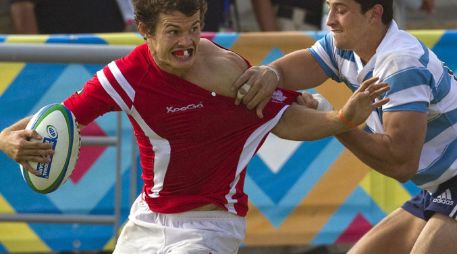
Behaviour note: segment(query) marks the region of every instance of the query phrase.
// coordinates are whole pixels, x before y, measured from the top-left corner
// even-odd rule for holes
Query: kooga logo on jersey
[[[190,104],[186,106],[182,107],[176,107],[170,106],[165,109],[167,109],[167,113],[183,112],[184,111],[197,109],[199,108],[203,108],[204,106],[202,102],[197,103],[199,104]]]

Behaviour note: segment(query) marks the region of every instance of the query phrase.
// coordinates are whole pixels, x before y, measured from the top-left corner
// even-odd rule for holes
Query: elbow
[[[402,183],[404,183],[408,181],[414,177],[416,175],[418,167],[418,162],[416,163],[406,163],[398,165],[393,165],[392,171],[393,173],[389,176],[391,177]]]

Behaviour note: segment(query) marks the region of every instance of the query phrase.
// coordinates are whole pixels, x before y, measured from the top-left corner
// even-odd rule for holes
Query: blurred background
[[[250,163],[246,180],[246,191],[250,198],[247,237],[240,253],[266,254],[273,253],[345,253],[347,249],[375,224],[419,190],[410,182],[402,184],[377,174],[350,154],[335,138],[329,138],[313,142],[290,142],[271,135]],[[74,173],[66,184],[53,193],[45,195],[35,193],[26,186],[16,165],[0,152],[0,253],[111,253],[118,231],[126,220],[130,205],[141,189],[139,160],[127,118],[114,113],[99,119],[85,129],[80,159]],[[0,130],[22,118],[35,112],[44,105],[61,101],[80,88],[94,73],[111,60],[126,54],[136,45],[143,43],[143,39],[137,34],[128,0],[46,0],[0,0]],[[253,64],[266,64],[287,53],[310,46],[325,34],[325,6],[321,0],[286,1],[254,0],[208,0],[210,6],[203,36],[246,57]],[[453,0],[434,0],[432,5],[423,5],[426,1],[406,0],[397,2],[396,16],[402,27],[410,31],[432,49],[452,70],[457,71],[457,3]],[[336,108],[340,107],[349,95],[349,91],[332,81],[327,81],[324,85],[309,92],[319,92],[328,98]]]
[[[434,7],[431,12],[431,13],[418,7],[421,1],[400,0],[399,3],[404,2],[403,5],[407,5],[400,8],[397,7],[396,19],[402,21],[403,21],[403,28],[408,29],[453,29],[457,28],[457,17],[455,13],[457,10],[457,1],[453,0],[434,0]],[[260,31],[259,25],[256,19],[255,13],[253,10],[252,1],[237,1],[239,8],[242,26],[242,31]],[[294,1],[297,2],[317,2],[315,1],[302,0],[304,1]],[[267,0],[258,0],[262,2]],[[314,8],[318,10],[318,7]]]

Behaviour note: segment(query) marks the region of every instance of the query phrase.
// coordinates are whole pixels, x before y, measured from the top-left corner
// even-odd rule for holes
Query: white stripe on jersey
[[[441,82],[442,79],[448,76],[448,73],[444,71],[444,70],[441,65],[434,64],[432,63],[441,62],[441,61],[432,51],[432,54],[429,54],[430,61],[429,62],[426,67],[431,73],[433,77],[434,80],[438,81],[438,85],[440,81]]]
[[[154,154],[154,182],[153,187],[151,190],[152,193],[148,195],[152,198],[156,198],[159,197],[159,193],[163,188],[163,184],[170,160],[171,147],[170,146],[169,141],[163,138],[153,131],[144,120],[133,105],[131,112],[131,117],[135,120],[142,130],[146,136],[150,137],[149,140],[153,148]]]
[[[385,80],[390,78],[391,76],[398,75],[411,70],[421,69],[425,69],[426,65],[425,67],[423,63],[421,63],[417,57],[412,57],[406,53],[403,55],[396,54],[388,55],[384,57],[379,58],[383,60],[380,62],[377,70],[375,70],[375,76],[382,73],[385,76],[381,77]],[[421,52],[417,52],[418,55],[423,55],[423,49]],[[384,62],[389,64],[383,64]]]
[[[443,111],[448,112],[457,108],[457,84],[451,84],[449,93],[444,97],[443,97],[439,103],[440,104],[431,104],[430,106],[430,110],[437,112]],[[448,75],[446,72],[444,75]]]
[[[419,166],[420,169],[424,169],[432,165],[435,161],[443,152],[447,148],[450,143],[454,141],[453,139],[449,139],[449,136],[453,134],[457,128],[457,123],[443,131],[438,135],[429,141],[427,142],[427,146],[424,146],[422,150],[421,158]]]
[[[382,123],[377,112],[375,111],[373,111],[370,115],[366,122],[371,131],[375,133],[384,133],[384,128]]]
[[[236,193],[236,185],[238,184],[242,170],[247,167],[248,164],[255,153],[257,148],[262,140],[273,128],[279,121],[288,106],[284,106],[276,115],[276,116],[255,130],[247,139],[242,151],[237,167],[236,176],[234,180],[230,185],[230,190],[226,197],[227,202],[226,207],[228,211],[236,214],[236,209],[235,211],[234,205],[237,201],[233,197]]]
[[[123,100],[119,94],[114,89],[104,73],[103,70],[101,70],[97,72],[97,77],[100,82],[102,86],[105,90],[118,105],[122,110],[128,114],[130,113],[130,110],[126,103]]]
[[[317,44],[312,47],[321,58],[321,60],[325,62],[325,63],[331,70],[336,76],[340,76],[339,74],[340,72],[333,66],[332,61],[330,57],[325,51],[325,49],[321,46]]]
[[[457,171],[446,170],[439,178],[435,179],[437,180],[429,181],[423,185],[419,185],[419,187],[433,193],[434,192],[438,189],[439,184],[440,184],[448,180],[457,175]],[[455,161],[451,166],[450,168],[456,168],[457,166],[457,161]]]
[[[390,100],[388,103],[383,106],[383,109],[386,110],[395,107],[399,105],[403,105],[404,101],[430,101],[430,98],[426,95],[430,94],[430,87],[427,85],[420,85],[412,87],[405,89],[404,89],[395,93],[393,93],[389,96]]]
[[[109,64],[108,65],[109,68],[116,80],[118,82],[121,87],[126,93],[132,102],[133,103],[135,95],[135,92],[133,88],[130,84],[126,79],[119,69],[115,62],[114,61]]]

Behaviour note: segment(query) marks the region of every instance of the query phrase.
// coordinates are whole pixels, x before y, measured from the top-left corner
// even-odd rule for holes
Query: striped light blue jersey
[[[436,55],[413,36],[399,29],[393,21],[386,35],[377,49],[375,54],[366,65],[362,64],[360,57],[352,51],[335,48],[333,37],[330,33],[316,43],[309,49],[327,75],[338,82],[344,82],[352,91],[356,90],[363,81],[375,76],[390,85],[390,91],[385,94],[391,100],[379,110],[373,112],[367,122],[369,131],[383,134],[382,117],[383,112],[402,111],[409,111],[426,112],[428,117],[427,129],[425,141],[422,151],[418,170],[416,176],[412,179],[415,184],[430,191],[434,191],[440,183],[444,182],[457,174],[457,81],[453,74]]]

